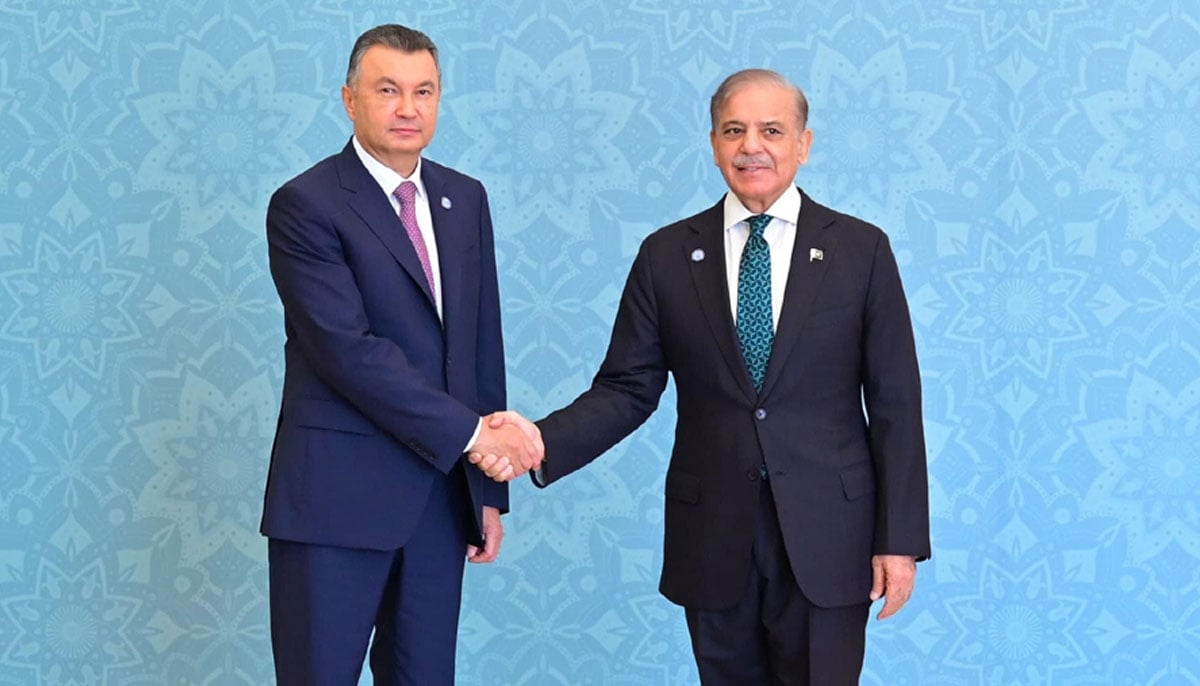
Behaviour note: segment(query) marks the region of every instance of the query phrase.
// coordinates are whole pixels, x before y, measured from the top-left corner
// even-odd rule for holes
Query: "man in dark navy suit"
[[[278,684],[355,685],[372,635],[369,662],[377,684],[452,685],[464,558],[486,563],[496,558],[503,532],[499,517],[508,507],[507,484],[491,480],[462,457],[469,448],[504,456],[508,470],[496,473],[501,480],[539,464],[542,447],[511,425],[491,427],[482,418],[505,407],[505,378],[493,233],[486,193],[480,182],[420,156],[434,134],[441,89],[436,47],[426,35],[403,26],[385,25],[366,31],[355,43],[341,97],[355,133],[345,148],[285,184],[271,198],[266,221],[271,271],[284,308],[286,365],[282,404],[266,490],[262,532],[269,537],[271,632]]]
[[[545,486],[584,466],[638,427],[654,412],[670,372],[677,387],[677,426],[666,481],[664,564],[660,590],[684,608],[701,680],[706,685],[791,684],[837,685],[857,683],[864,657],[865,630],[870,601],[886,596],[880,619],[896,613],[911,594],[917,560],[930,556],[927,483],[919,374],[909,313],[890,242],[881,229],[820,205],[793,185],[796,169],[807,161],[812,135],[806,127],[808,105],[802,91],[775,72],[749,69],[726,78],[711,98],[711,145],[729,192],[713,207],[655,232],[644,240],[628,277],[605,359],[590,388],[570,405],[538,422],[546,453],[534,483]],[[504,457],[475,451],[470,460],[497,475],[509,467]],[[538,429],[512,414],[488,420],[494,427],[508,421],[534,437]]]

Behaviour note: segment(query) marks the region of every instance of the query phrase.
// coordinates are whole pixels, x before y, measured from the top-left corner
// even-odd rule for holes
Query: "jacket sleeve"
[[[876,522],[874,554],[910,555],[923,560],[930,556],[927,468],[922,418],[921,383],[910,316],[895,258],[886,235],[881,234],[876,246],[868,289],[864,325],[863,362],[864,375],[863,390],[869,425],[869,446],[876,474]]]

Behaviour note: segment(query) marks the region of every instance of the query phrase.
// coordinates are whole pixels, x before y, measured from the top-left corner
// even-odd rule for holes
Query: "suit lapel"
[[[464,210],[455,207],[453,194],[448,187],[443,169],[428,160],[422,160],[422,179],[428,198],[438,253],[440,275],[441,279],[443,322],[448,326],[457,314],[464,285],[466,251],[477,232],[465,232],[463,228],[464,223],[460,218]]]
[[[757,396],[737,343],[737,337],[730,306],[730,298],[726,268],[723,219],[723,200],[697,217],[690,226],[693,233],[683,246],[700,306],[718,347],[741,391],[752,403]]]
[[[434,303],[420,260],[398,216],[376,182],[360,161],[351,142],[343,150],[337,159],[339,175],[343,189],[348,191],[347,203],[379,239],[390,253],[423,291],[431,307]]]
[[[838,233],[829,229],[835,221],[833,213],[801,192],[802,201],[783,304],[762,391],[764,397],[769,393],[785,367],[800,335],[802,325],[810,310],[826,273],[834,259]],[[819,260],[811,259],[811,252],[814,248],[822,251],[823,257]]]

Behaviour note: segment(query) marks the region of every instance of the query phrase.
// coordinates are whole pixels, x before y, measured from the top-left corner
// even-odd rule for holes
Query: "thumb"
[[[507,418],[504,412],[496,412],[488,417],[488,424],[489,428],[496,429],[501,428],[507,422]]]
[[[872,564],[873,572],[873,584],[869,596],[871,601],[879,600],[884,594],[885,576],[882,564],[873,560]]]

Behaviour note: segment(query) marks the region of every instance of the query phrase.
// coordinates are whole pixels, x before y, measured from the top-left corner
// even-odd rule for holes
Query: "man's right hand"
[[[533,469],[539,469],[544,455],[544,447],[537,426],[514,411],[502,411],[485,417],[478,437],[467,458],[491,478],[497,481],[509,481]]]

